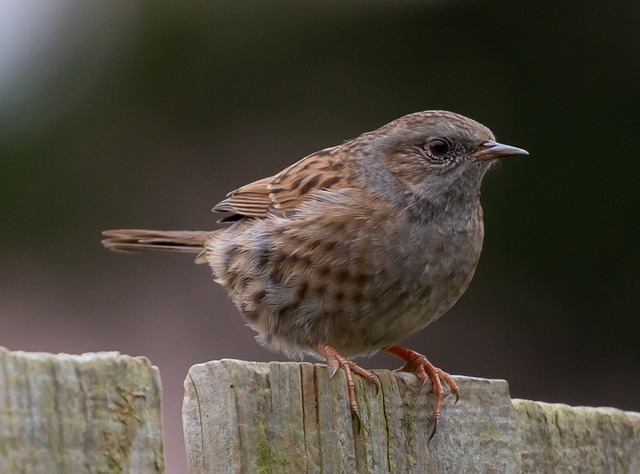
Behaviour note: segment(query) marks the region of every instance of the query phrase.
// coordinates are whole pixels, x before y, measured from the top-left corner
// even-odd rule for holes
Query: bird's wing
[[[331,152],[337,147],[333,147],[312,154],[295,163],[273,176],[261,179],[248,184],[228,193],[226,198],[212,209],[217,212],[230,212],[230,216],[225,217],[222,221],[231,221],[238,220],[244,217],[265,217],[271,214],[282,215],[285,211],[294,209],[308,198],[310,191],[325,189],[335,189],[349,187],[354,178],[352,174],[347,172],[344,161],[339,154]]]

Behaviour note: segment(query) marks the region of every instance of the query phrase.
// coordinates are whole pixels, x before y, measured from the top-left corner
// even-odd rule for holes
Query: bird
[[[359,427],[360,416],[355,394],[354,372],[377,386],[375,374],[352,360],[381,350],[405,361],[399,371],[413,372],[423,384],[431,380],[434,397],[431,437],[435,434],[445,393],[443,382],[458,401],[459,390],[453,378],[420,353],[401,346],[401,342],[431,324],[451,308],[469,286],[480,258],[484,235],[483,212],[480,201],[481,183],[488,170],[505,157],[529,154],[523,149],[499,143],[487,127],[463,115],[443,110],[429,110],[405,115],[375,130],[311,154],[274,175],[250,183],[228,193],[212,210],[225,215],[218,221],[223,227],[207,231],[169,231],[122,229],[104,231],[103,246],[114,251],[166,251],[196,253],[195,263],[209,263],[215,281],[224,287],[248,325],[257,332],[257,342],[292,358],[310,355],[326,361],[333,373],[344,370],[350,410]]]

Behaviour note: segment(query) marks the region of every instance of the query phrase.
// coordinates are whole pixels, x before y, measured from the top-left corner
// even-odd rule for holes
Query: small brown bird
[[[435,396],[433,436],[440,414],[445,382],[457,399],[459,390],[450,375],[432,365],[423,355],[397,345],[443,315],[467,289],[478,263],[483,240],[483,214],[479,198],[481,182],[488,169],[500,158],[528,154],[525,150],[497,143],[490,129],[468,118],[448,111],[426,111],[406,115],[380,128],[339,145],[313,153],[275,175],[251,183],[231,192],[212,210],[229,214],[220,221],[231,225],[214,231],[105,230],[104,247],[120,251],[161,250],[198,253],[196,263],[210,263],[216,281],[224,286],[249,325],[258,332],[258,342],[293,357],[309,354],[325,359],[335,372],[340,367],[346,376],[351,411],[359,422],[352,371],[376,384],[375,375],[349,359],[381,350],[405,360],[401,371],[414,371],[420,380],[431,380]]]

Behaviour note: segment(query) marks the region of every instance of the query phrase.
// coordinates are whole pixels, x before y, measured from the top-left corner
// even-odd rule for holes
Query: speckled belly
[[[328,344],[347,356],[365,354],[405,339],[435,320],[451,307],[468,286],[478,261],[482,239],[482,225],[473,220],[453,232],[451,228],[441,235],[429,228],[430,223],[416,223],[407,220],[403,225],[391,227],[374,215],[346,220],[324,215],[314,220],[293,222],[275,219],[248,224],[244,233],[229,232],[227,241],[223,233],[208,245],[209,259],[217,280],[229,290],[231,296],[251,327],[259,333],[257,338],[261,343],[291,355],[309,351],[319,344]]]

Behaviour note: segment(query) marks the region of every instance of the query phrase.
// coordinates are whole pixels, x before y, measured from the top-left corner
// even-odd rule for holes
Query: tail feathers
[[[188,253],[201,253],[204,249],[205,241],[210,232],[204,231],[164,231],[132,229],[105,230],[101,233],[106,237],[102,242],[105,248],[115,251],[127,252],[146,251],[166,251]]]

